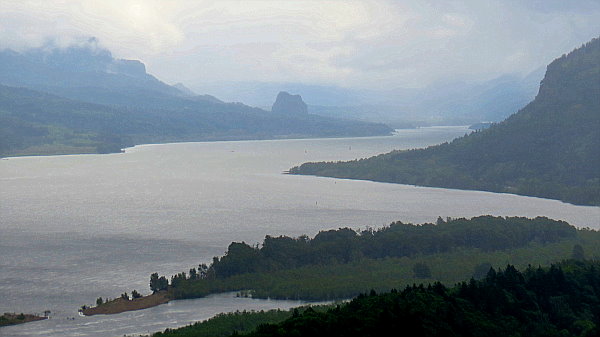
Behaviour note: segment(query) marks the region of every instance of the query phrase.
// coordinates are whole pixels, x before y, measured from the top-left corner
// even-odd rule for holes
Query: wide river
[[[216,255],[222,255],[231,241],[260,243],[265,235],[314,235],[320,230],[344,227],[359,228],[383,226],[397,220],[416,223],[433,222],[438,217],[470,217],[484,214],[529,216],[542,215],[567,221],[576,226],[600,228],[600,208],[577,206],[551,200],[485,192],[455,190],[282,174],[286,169],[306,161],[355,159],[398,149],[422,147],[447,141],[469,132],[465,127],[434,127],[398,131],[397,135],[386,137],[190,143],[136,146],[121,154],[8,158],[0,161],[0,312],[41,312],[51,310],[51,319],[17,326],[0,328],[0,336],[119,336],[151,332],[183,325],[227,311],[292,307],[300,302],[244,299],[228,294],[193,300],[177,301],[150,309],[110,316],[79,317],[76,310],[82,305],[94,303],[97,297],[114,297],[134,289],[147,294],[149,276],[153,271],[168,276],[206,262]]]

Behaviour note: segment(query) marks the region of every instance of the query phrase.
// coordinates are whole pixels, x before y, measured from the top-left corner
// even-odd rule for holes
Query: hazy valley
[[[0,311],[0,336],[192,337],[209,336],[382,336],[403,333],[414,336],[598,336],[600,332],[600,72],[599,4],[590,0],[575,3],[545,2],[460,1],[444,4],[409,1],[320,2],[266,1],[189,2],[87,1],[30,3],[8,0],[0,4]]]

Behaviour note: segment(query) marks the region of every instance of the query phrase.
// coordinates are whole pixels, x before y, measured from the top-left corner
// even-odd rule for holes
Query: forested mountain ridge
[[[37,90],[56,94],[70,98],[104,104],[118,104],[113,101],[106,101],[107,97],[106,93],[117,94],[133,94],[143,92],[151,92],[157,95],[187,96],[187,94],[175,86],[171,86],[159,80],[146,72],[146,67],[142,62],[135,60],[115,59],[110,51],[99,46],[96,38],[91,38],[83,44],[62,48],[52,44],[19,52],[8,49],[0,50],[0,83],[10,86],[25,87]]]
[[[485,130],[476,132],[448,143],[417,150],[395,151],[366,159],[333,163],[306,163],[289,171],[293,174],[304,174],[450,188],[471,189],[511,193],[557,199],[577,204],[600,205],[600,39],[596,38],[577,49],[553,61],[548,67],[537,97],[524,108],[504,121]]]
[[[150,109],[90,103],[23,88],[17,88],[0,85],[0,156],[82,153],[98,153],[119,152],[121,148],[144,143],[251,139],[356,136],[367,136],[390,133],[391,129],[386,125],[334,119],[313,115],[284,115],[249,107],[241,104],[212,102],[204,99],[198,101],[188,100],[187,105],[177,109]]]
[[[0,50],[0,156],[48,154],[118,152],[121,148],[137,144],[189,141],[362,136],[387,135],[394,130],[383,124],[336,119],[309,114],[301,115],[275,113],[239,103],[226,103],[208,95],[197,95],[181,86],[170,86],[147,73],[144,64],[138,61],[114,59],[109,51],[98,47],[93,40],[88,44],[61,49],[52,46],[20,53],[9,50]]]

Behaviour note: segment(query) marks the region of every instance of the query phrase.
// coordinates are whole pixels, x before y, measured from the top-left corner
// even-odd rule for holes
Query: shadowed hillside
[[[93,153],[118,152],[121,148],[135,144],[189,141],[325,137],[342,137],[388,135],[394,130],[383,124],[338,119],[308,114],[276,113],[238,103],[226,103],[208,95],[196,95],[181,85],[169,86],[148,73],[141,61],[114,59],[109,51],[98,47],[92,39],[88,45],[65,48],[42,48],[20,53],[9,50],[0,51],[0,156],[75,153]]]
[[[578,49],[553,61],[548,67],[537,97],[523,109],[503,122],[486,129],[441,145],[418,150],[396,151],[366,159],[334,163],[307,163],[291,169],[289,173],[368,180],[439,187],[505,192],[556,199],[577,204],[600,205],[600,40],[596,38]]]

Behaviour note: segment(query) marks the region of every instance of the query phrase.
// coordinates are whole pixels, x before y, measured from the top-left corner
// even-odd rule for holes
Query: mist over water
[[[388,137],[189,143],[136,146],[122,154],[8,158],[0,162],[0,312],[53,312],[51,320],[0,329],[0,336],[26,336],[42,330],[44,336],[71,336],[94,332],[93,336],[110,336],[158,330],[209,317],[219,312],[247,308],[290,307],[298,302],[262,301],[236,298],[231,295],[176,302],[146,310],[111,316],[77,317],[77,309],[84,304],[92,304],[97,297],[114,297],[134,289],[147,294],[149,275],[153,272],[170,275],[210,261],[213,256],[223,254],[231,241],[261,242],[265,235],[314,235],[320,230],[349,226],[353,228],[380,227],[398,220],[415,223],[432,222],[439,216],[468,217],[486,214],[498,215],[543,216],[565,220],[576,226],[600,228],[600,208],[577,206],[551,200],[485,192],[455,190],[282,174],[286,169],[307,161],[356,159],[399,149],[422,147],[448,141],[469,131],[464,127],[435,127],[399,131],[397,135]]]

